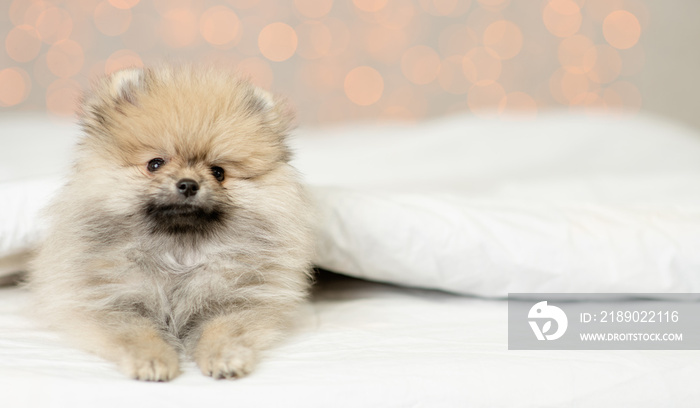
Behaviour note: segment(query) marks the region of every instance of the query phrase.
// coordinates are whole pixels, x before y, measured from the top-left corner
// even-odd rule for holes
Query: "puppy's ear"
[[[267,125],[275,131],[275,132],[284,138],[295,126],[295,112],[287,100],[280,96],[274,95],[267,91],[256,87],[254,91],[254,99],[252,105],[252,109],[260,113],[264,116]]]
[[[113,73],[109,78],[109,91],[112,98],[117,101],[125,101],[137,106],[137,93],[145,88],[145,74],[142,68],[128,68]]]
[[[93,117],[99,121],[104,120],[101,116],[106,109],[110,107],[117,107],[125,103],[138,106],[138,99],[139,93],[145,89],[145,73],[143,69],[137,68],[128,68],[117,71],[106,77],[104,77],[94,83],[90,91],[86,92],[83,96],[81,104],[80,116],[86,119]]]

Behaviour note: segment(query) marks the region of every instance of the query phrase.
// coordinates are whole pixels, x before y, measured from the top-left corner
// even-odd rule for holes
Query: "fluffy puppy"
[[[288,163],[290,154],[285,142],[292,117],[285,103],[231,73],[211,68],[162,66],[150,69],[125,69],[97,82],[83,98],[79,115],[84,132],[71,176],[48,209],[49,233],[32,266],[29,281],[40,316],[88,349],[118,364],[126,374],[140,380],[167,381],[179,375],[179,355],[191,356],[205,375],[221,379],[245,376],[253,369],[260,352],[277,341],[308,291],[312,242],[310,210],[296,172]]]

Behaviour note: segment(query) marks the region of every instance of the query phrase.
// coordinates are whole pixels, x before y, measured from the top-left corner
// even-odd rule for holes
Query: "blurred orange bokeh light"
[[[403,55],[401,62],[401,67],[404,74],[408,80],[415,84],[423,85],[431,82],[436,79],[439,72],[441,63],[438,53],[430,47],[420,45],[408,49]]]
[[[627,49],[633,47],[638,41],[641,34],[641,27],[637,18],[630,12],[623,10],[617,10],[608,15],[603,22],[603,31],[605,38],[609,44],[618,49]]]
[[[39,53],[42,44],[37,32],[32,26],[26,24],[15,27],[10,31],[5,39],[6,51],[9,57],[18,62],[27,62],[33,60]]]
[[[507,116],[511,111],[531,116],[555,106],[606,110],[641,110],[643,101],[638,79],[646,60],[642,32],[648,28],[651,16],[644,0],[544,0],[537,2],[506,0],[354,0],[345,2],[330,0],[294,0],[286,3],[269,0],[229,0],[218,2],[189,0],[12,0],[1,6],[6,18],[0,17],[0,29],[4,27],[4,45],[0,55],[0,108],[5,109],[43,109],[56,114],[71,114],[79,87],[86,87],[93,76],[107,74],[126,67],[138,67],[165,60],[233,65],[259,86],[292,96],[303,121],[318,122],[372,117],[411,120],[458,111],[470,111],[483,116]]]
[[[520,51],[522,47],[523,41],[522,33],[519,27],[511,21],[503,20],[499,20],[489,25],[484,32],[483,41],[484,45],[492,50],[498,55],[500,59],[505,60],[515,57]]]
[[[130,50],[120,50],[115,52],[109,56],[105,63],[104,70],[104,74],[109,74],[123,68],[139,67],[143,67],[143,62],[138,54]]]
[[[125,32],[129,27],[132,17],[131,11],[128,9],[121,9],[115,7],[107,1],[102,1],[95,10],[94,17],[95,25],[99,31],[108,36],[116,36]]]
[[[260,33],[258,40],[258,45],[261,53],[269,60],[279,62],[288,59],[293,55],[297,48],[298,40],[296,33],[293,28],[286,24],[281,22],[275,22],[264,27]]]
[[[362,106],[367,106],[376,103],[382,96],[384,88],[384,81],[380,73],[374,68],[366,66],[361,66],[353,69],[346,75],[344,83],[344,89],[347,96],[353,103]]]
[[[82,69],[84,62],[84,53],[82,47],[76,42],[72,40],[63,40],[53,45],[48,51],[46,55],[48,67],[53,74],[61,78],[68,78],[77,74]]]
[[[23,101],[27,96],[30,86],[26,79],[28,76],[25,72],[18,68],[8,68],[0,71],[0,89],[3,89],[0,93],[0,106],[6,107],[16,105]]]
[[[214,45],[223,45],[231,43],[236,39],[239,32],[239,19],[235,12],[226,6],[214,6],[205,11],[200,18],[200,31],[204,39],[208,42]]]
[[[572,0],[550,0],[545,7],[543,13],[544,24],[549,31],[556,36],[561,37],[568,37],[578,32],[582,22],[582,17],[579,6]]]

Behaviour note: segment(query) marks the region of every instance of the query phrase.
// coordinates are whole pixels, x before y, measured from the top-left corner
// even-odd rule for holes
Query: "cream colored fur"
[[[35,295],[37,314],[87,349],[117,363],[128,375],[141,380],[166,381],[178,376],[180,357],[193,358],[203,373],[219,379],[244,376],[252,370],[261,352],[272,345],[284,332],[308,290],[311,250],[311,213],[296,171],[288,164],[289,154],[284,142],[292,117],[284,101],[260,90],[230,72],[212,68],[163,66],[153,68],[124,70],[98,81],[83,99],[80,115],[85,135],[77,148],[77,159],[69,182],[60,190],[48,213],[51,225],[48,236],[32,266],[28,285]],[[202,223],[188,224],[162,209],[183,199],[174,184],[185,177],[199,182],[198,194],[191,200],[203,214]],[[212,165],[225,169],[225,179],[221,183],[212,175]],[[148,171],[148,163],[156,157],[165,161],[157,171]]]

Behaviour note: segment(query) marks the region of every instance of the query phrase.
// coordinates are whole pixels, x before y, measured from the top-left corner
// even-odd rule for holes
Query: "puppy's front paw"
[[[199,349],[196,358],[196,362],[203,374],[218,379],[234,379],[242,377],[250,373],[255,365],[257,359],[256,352],[248,347],[233,344],[224,346],[218,349],[205,350]]]
[[[179,368],[179,361],[177,353],[172,349],[163,348],[159,350],[142,350],[132,353],[124,358],[122,362],[122,366],[126,373],[133,378],[145,381],[168,381],[173,379],[180,373]]]

